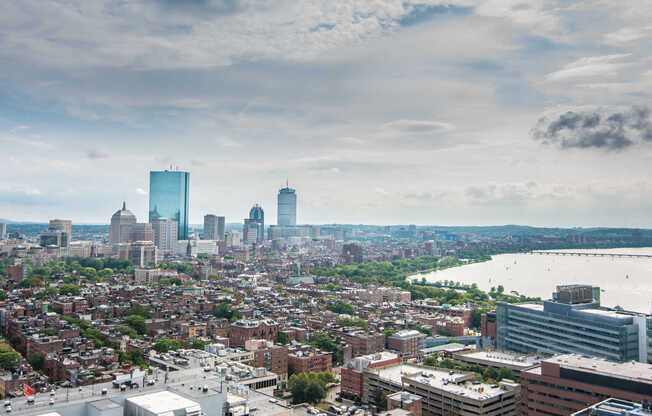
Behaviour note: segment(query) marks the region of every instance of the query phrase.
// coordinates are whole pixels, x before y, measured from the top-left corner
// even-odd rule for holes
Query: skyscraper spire
[[[126,209],[126,203],[124,200],[123,203],[122,210],[125,211]]]

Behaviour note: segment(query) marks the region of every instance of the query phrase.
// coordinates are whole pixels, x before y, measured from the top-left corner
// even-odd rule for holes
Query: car
[[[10,413],[12,411],[12,407],[10,406],[6,406],[5,408],[7,413]]]
[[[49,401],[49,405],[54,405],[55,401],[54,398],[51,398]]]
[[[342,413],[342,410],[338,407],[333,405],[332,404],[329,408],[330,411],[339,415],[343,414]],[[340,400],[341,402],[341,399]]]
[[[149,379],[147,382],[148,385],[150,386],[155,384],[155,381],[153,379]]]
[[[259,409],[255,407],[254,407],[249,409],[250,411],[251,412],[256,411]]]
[[[336,402],[341,402],[344,400],[340,397],[338,395],[335,399]]]
[[[279,402],[277,399],[274,399],[272,398],[268,400],[270,403],[274,403],[275,404]]]
[[[35,400],[34,397],[30,396],[27,399],[27,404],[30,405],[34,404]]]
[[[101,390],[101,394],[103,395],[106,395],[108,392],[106,388],[104,388]]]
[[[5,408],[6,407],[11,405],[11,402],[9,401],[5,401],[4,404]]]

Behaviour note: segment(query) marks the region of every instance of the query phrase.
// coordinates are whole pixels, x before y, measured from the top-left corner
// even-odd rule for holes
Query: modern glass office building
[[[277,215],[277,224],[281,226],[296,226],[296,191],[290,188],[286,185],[286,187],[279,190],[277,201],[278,206]]]
[[[573,353],[619,361],[634,360],[644,362],[648,360],[647,347],[647,316],[640,314],[601,307],[599,301],[591,298],[591,286],[575,285],[571,286],[559,286],[552,299],[539,303],[510,304],[499,301],[496,306],[497,324],[497,344],[499,349],[510,350],[525,353],[537,353],[554,354]],[[584,296],[575,296],[580,291],[584,291]]]
[[[164,170],[166,171],[150,171],[149,216],[149,223],[160,218],[168,218],[178,223],[178,240],[188,240],[188,218],[189,196],[189,172]]]

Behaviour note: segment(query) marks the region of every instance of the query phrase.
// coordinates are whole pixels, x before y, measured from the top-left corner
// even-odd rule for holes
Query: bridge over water
[[[615,257],[628,258],[652,258],[652,254],[637,254],[615,253],[584,252],[578,252],[556,251],[530,251],[525,254],[538,255],[543,255],[566,256],[577,256],[600,257],[610,257],[617,258]]]

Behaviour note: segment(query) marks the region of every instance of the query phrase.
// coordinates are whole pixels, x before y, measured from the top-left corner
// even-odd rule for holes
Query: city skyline
[[[323,223],[416,224],[652,227],[652,182],[648,176],[652,151],[650,111],[650,2],[519,2],[515,0],[382,2],[353,1],[341,9],[329,8],[326,2],[257,5],[210,0],[173,5],[169,1],[141,2],[131,5],[98,0],[78,7],[70,3],[28,0],[8,3],[0,19],[0,58],[4,62],[0,88],[0,147],[7,158],[6,175],[0,183],[0,217],[28,221],[70,216],[78,222],[104,223],[117,202],[126,200],[138,218],[147,212],[147,172],[175,163],[194,174],[190,222],[199,224],[204,214],[218,210],[228,218],[242,218],[251,201],[258,201],[275,217],[275,187],[288,176],[301,195],[301,223]],[[299,17],[288,23],[288,12]],[[53,33],[46,40],[37,33]]]

